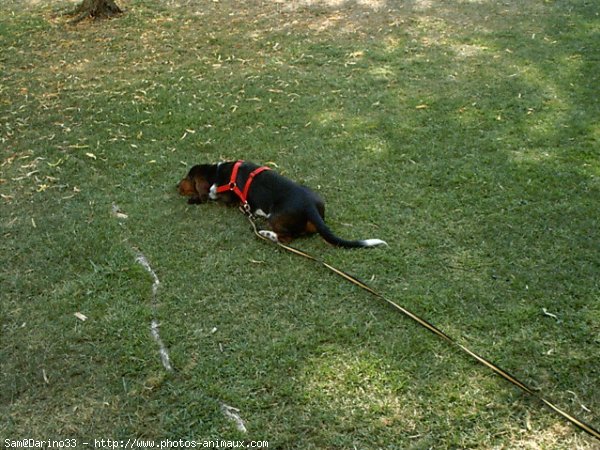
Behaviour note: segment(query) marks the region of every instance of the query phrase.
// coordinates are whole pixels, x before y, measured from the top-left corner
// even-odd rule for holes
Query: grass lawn
[[[352,251],[331,248],[316,236],[293,244],[355,275],[525,381],[561,407],[599,428],[600,418],[600,3],[586,0],[463,1],[348,1],[116,0],[127,12],[118,19],[69,25],[62,13],[74,8],[76,1],[2,0],[0,10],[0,448],[10,439],[77,439],[79,443],[105,438],[257,440],[277,449],[407,449],[448,448],[599,449],[599,443],[483,367],[380,302],[318,267],[255,238],[241,213],[218,205],[191,206],[176,194],[175,185],[192,164],[239,158],[273,164],[279,172],[314,188],[326,199],[328,224],[343,238],[384,238],[391,247]],[[160,345],[170,358],[171,371],[161,363]],[[159,342],[150,330],[158,322]],[[135,259],[142,254],[151,270]]]

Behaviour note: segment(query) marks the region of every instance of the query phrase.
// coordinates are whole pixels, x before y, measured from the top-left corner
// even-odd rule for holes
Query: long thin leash
[[[339,276],[385,302],[401,313],[439,337],[458,348],[500,376],[531,396],[536,399],[583,431],[600,440],[600,432],[592,426],[563,410],[541,396],[526,384],[494,363],[472,351],[429,322],[384,296],[354,276],[334,267],[327,263],[307,253],[279,242],[274,242],[281,248],[289,252],[320,264]],[[248,208],[239,208],[246,216],[251,224],[254,232],[256,236],[263,240],[273,243],[270,239],[260,234],[254,221],[252,216],[249,212]]]

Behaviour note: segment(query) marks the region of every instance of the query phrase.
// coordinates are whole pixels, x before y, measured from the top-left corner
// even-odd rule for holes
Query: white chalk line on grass
[[[170,362],[169,354],[159,334],[159,325],[156,320],[152,320],[151,325],[151,333],[154,339],[157,343],[159,347],[159,352],[161,359],[162,364],[167,371],[172,371],[173,369]]]
[[[143,267],[151,276],[153,280],[152,287],[152,308],[154,317],[151,322],[150,327],[151,334],[154,340],[158,344],[160,358],[163,366],[167,371],[172,372],[173,368],[171,364],[168,350],[160,336],[159,329],[160,325],[156,318],[156,309],[158,289],[160,285],[160,280],[147,259],[143,253],[132,246],[132,249],[136,255],[135,261]],[[221,411],[226,418],[234,423],[238,431],[246,433],[247,429],[243,420],[240,415],[240,410],[234,407],[228,405],[214,398],[210,399],[220,404]],[[128,215],[121,210],[117,204],[112,204],[112,215],[121,220],[127,219]]]
[[[159,324],[155,317],[152,319],[150,327],[151,334],[158,346],[161,360],[163,367],[168,371],[173,371],[168,351],[160,336],[159,329]],[[152,268],[147,259],[141,252],[136,251],[137,255],[136,258],[136,262],[143,266],[153,279],[152,290],[152,305],[154,311],[156,308],[156,304],[158,288],[160,284],[160,280]]]
[[[171,364],[168,351],[161,338],[159,332],[159,322],[154,318],[151,323],[151,333],[154,339],[157,343],[159,347],[159,352],[163,366],[168,371],[174,371]],[[221,410],[225,417],[234,423],[238,431],[246,433],[247,429],[244,422],[239,414],[240,410],[236,408],[219,401]],[[136,251],[137,254],[136,261],[144,267],[151,275],[153,279],[152,294],[152,299],[153,309],[155,309],[157,297],[158,288],[160,284],[158,277],[152,268],[147,259],[141,252]]]
[[[242,419],[239,414],[240,410],[221,402],[221,410],[225,416],[227,418],[235,423],[238,431],[245,433],[248,431]]]
[[[136,251],[137,255],[136,262],[140,263],[151,275],[154,281],[152,286],[153,304],[154,305],[156,301],[156,297],[158,289],[160,282],[156,274],[150,265],[146,257],[140,252]]]

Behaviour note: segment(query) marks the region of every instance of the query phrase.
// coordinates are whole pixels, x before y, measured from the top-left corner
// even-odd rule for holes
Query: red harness
[[[248,203],[247,200],[247,196],[251,185],[255,177],[262,172],[266,170],[270,170],[270,168],[265,166],[260,167],[251,172],[243,188],[243,191],[239,188],[236,181],[239,168],[243,163],[245,161],[239,160],[234,165],[231,174],[230,183],[217,187],[216,193],[221,193],[231,191],[236,194],[239,198],[244,208],[247,208]]]

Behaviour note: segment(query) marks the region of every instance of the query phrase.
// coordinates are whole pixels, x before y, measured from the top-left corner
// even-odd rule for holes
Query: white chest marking
[[[212,185],[209,190],[209,198],[213,200],[217,200],[217,185],[216,183]]]

